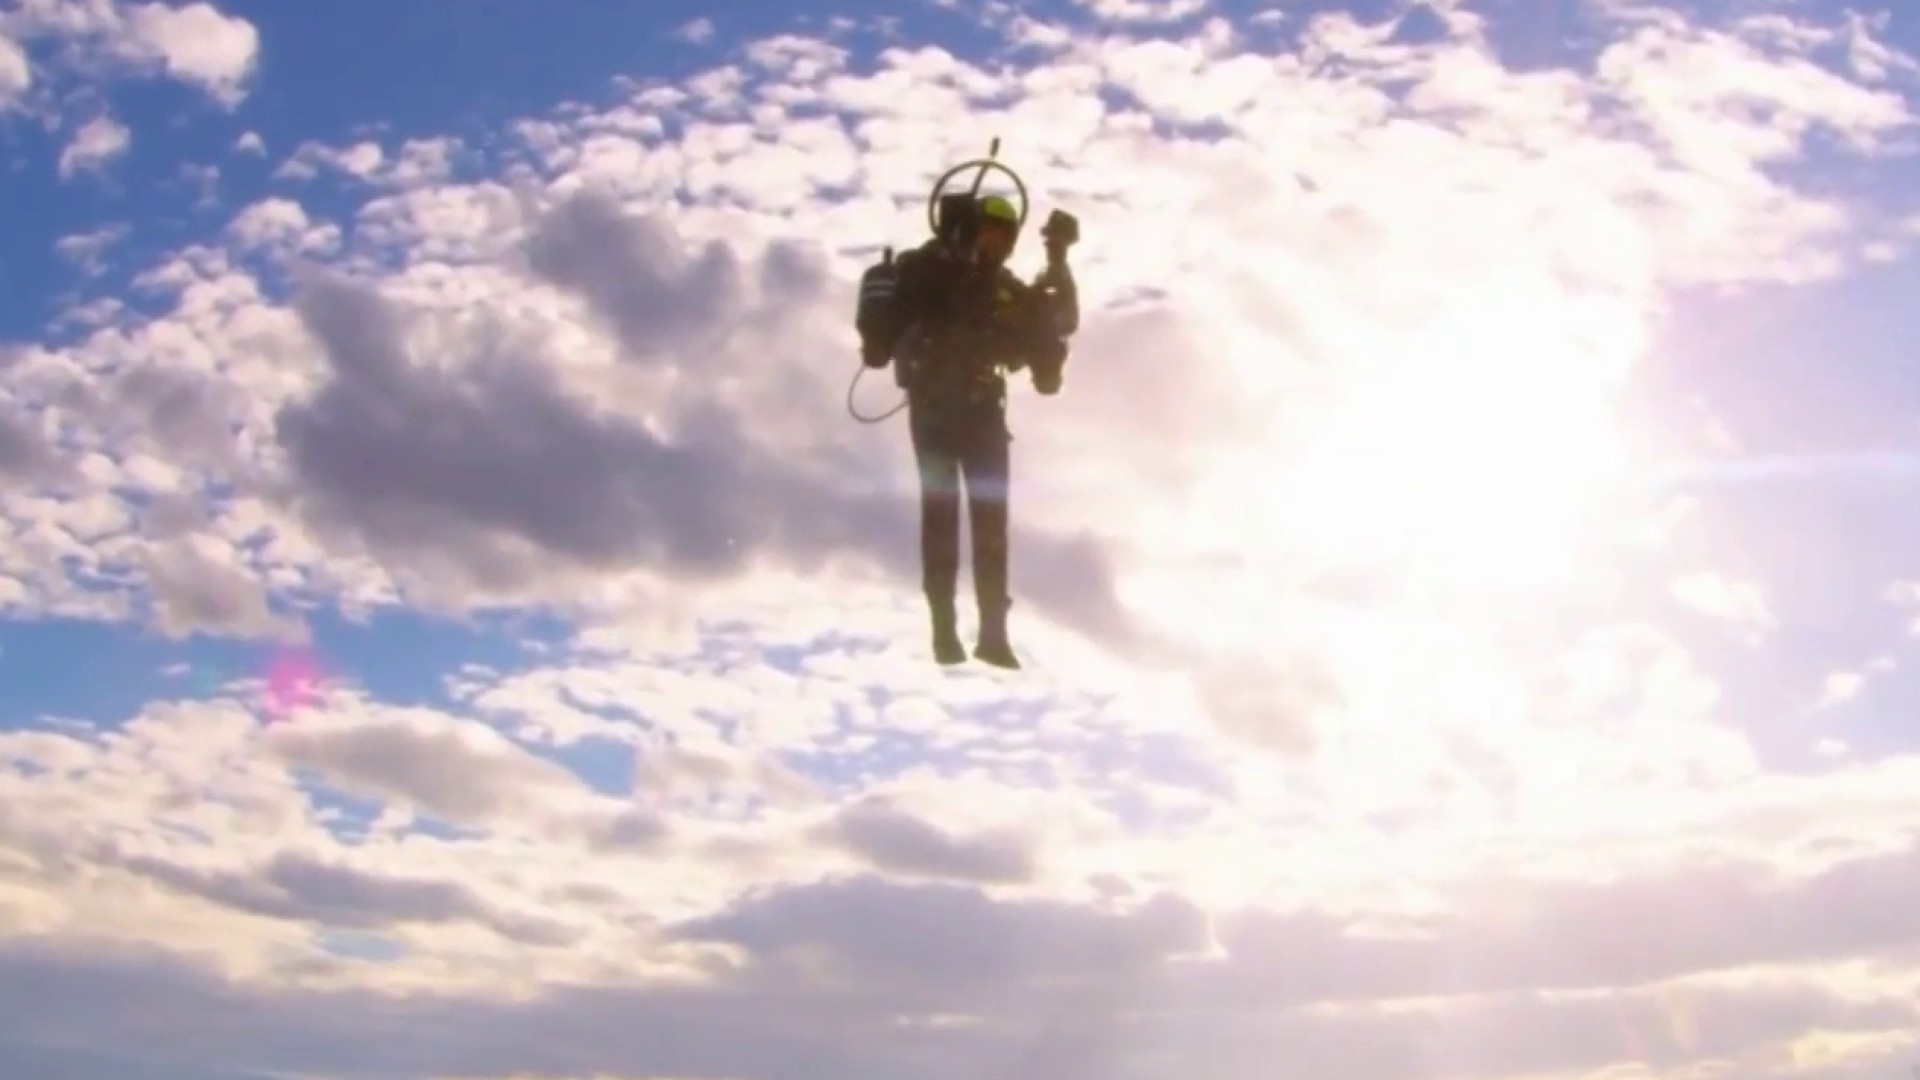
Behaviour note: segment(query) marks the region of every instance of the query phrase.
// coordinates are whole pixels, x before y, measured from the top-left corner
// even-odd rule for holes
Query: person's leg
[[[1007,616],[1012,603],[1009,584],[1010,437],[1004,412],[997,409],[978,417],[970,424],[963,459],[972,545],[972,570],[980,620],[979,634],[974,655],[985,662],[1014,670],[1020,666],[1007,634]]]
[[[916,405],[909,417],[920,488],[922,580],[932,625],[932,646],[936,661],[945,665],[964,662],[967,654],[957,632],[956,592],[959,562],[960,472],[959,461],[931,427],[930,420]]]

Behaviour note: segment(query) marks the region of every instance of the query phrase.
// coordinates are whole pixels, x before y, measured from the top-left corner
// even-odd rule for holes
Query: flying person
[[[959,636],[955,598],[960,554],[960,495],[964,485],[972,544],[972,571],[979,621],[974,658],[1007,670],[1021,667],[1008,635],[1010,432],[1007,419],[1007,374],[1025,370],[1042,396],[1060,393],[1070,337],[1079,327],[1077,292],[1065,253],[1079,237],[1073,216],[1055,210],[1043,230],[1048,264],[1031,284],[1020,281],[1006,265],[1019,240],[1022,214],[1003,196],[947,195],[939,201],[935,237],[864,277],[860,323],[863,362],[872,369],[894,362],[896,382],[906,391],[910,433],[920,480],[923,585],[931,616],[933,657],[943,665],[961,664],[968,656]]]

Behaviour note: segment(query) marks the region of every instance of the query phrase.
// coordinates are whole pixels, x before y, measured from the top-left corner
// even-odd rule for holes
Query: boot
[[[993,604],[982,604],[980,614],[980,627],[973,656],[982,662],[1007,670],[1020,670],[1021,665],[1010,644],[1007,629],[1007,610],[1011,605],[1008,600]]]
[[[929,597],[929,603],[932,627],[932,650],[935,661],[945,667],[963,663],[968,656],[958,633],[956,606],[951,598]]]

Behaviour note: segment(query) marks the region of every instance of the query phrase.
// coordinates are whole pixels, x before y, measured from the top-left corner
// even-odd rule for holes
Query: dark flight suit
[[[902,332],[893,356],[903,368],[899,380],[908,392],[910,432],[920,479],[923,583],[935,627],[936,649],[945,663],[959,660],[939,643],[952,636],[959,561],[960,490],[964,481],[972,545],[972,568],[981,629],[975,656],[1004,667],[1018,667],[1005,633],[1010,600],[1008,543],[1011,433],[1007,422],[1005,372],[1035,367],[1036,384],[1045,393],[1057,392],[1059,371],[1077,315],[1069,274],[1061,273],[1066,305],[1002,267],[976,267],[943,258],[934,242],[899,259],[895,297]]]

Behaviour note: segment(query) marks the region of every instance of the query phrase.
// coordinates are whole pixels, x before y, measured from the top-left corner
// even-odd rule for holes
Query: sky
[[[1920,695],[1920,395],[1910,299],[1920,287],[1920,22],[1910,10],[1806,0],[1373,0],[1357,6],[1228,0],[969,0],[799,5],[6,1],[0,10],[0,1075],[177,1080],[956,1080],[971,1077],[1399,1080],[1878,1080],[1920,1063],[1920,749],[1907,704]],[[1075,212],[1083,322],[1060,396],[1011,391],[1015,672],[929,662],[905,424],[850,419],[855,281],[881,248],[919,243],[931,181],[997,139],[1040,213]],[[884,376],[853,389],[866,412],[893,403]]]

